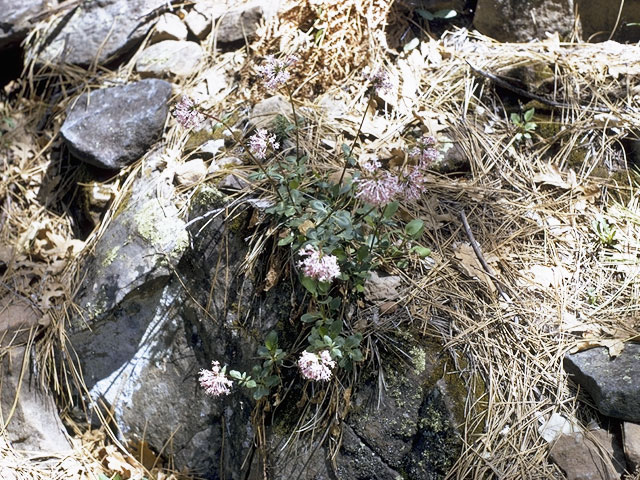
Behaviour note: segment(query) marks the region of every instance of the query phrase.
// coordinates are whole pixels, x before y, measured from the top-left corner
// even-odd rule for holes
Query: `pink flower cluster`
[[[199,373],[200,377],[199,378],[200,385],[204,388],[206,393],[214,397],[230,393],[230,388],[233,384],[231,380],[226,377],[225,371],[226,367],[221,369],[218,361],[212,361],[212,366],[211,370],[202,369]]]
[[[265,60],[265,63],[257,69],[259,74],[261,75],[267,87],[273,90],[278,89],[288,81],[290,77],[290,72],[286,69],[298,62],[298,58],[294,56],[288,56],[285,60],[277,59],[272,55],[268,55]]]
[[[374,206],[383,206],[399,198],[409,201],[417,201],[426,189],[426,170],[438,159],[438,152],[435,146],[437,141],[433,137],[425,136],[418,142],[417,146],[409,152],[409,156],[412,161],[400,175],[396,175],[382,168],[379,160],[368,160],[361,163],[362,176],[355,181],[357,191],[355,196]]]
[[[181,99],[175,107],[173,114],[179,124],[186,128],[196,127],[204,121],[204,115],[200,112],[198,110],[194,102],[190,97],[183,95]]]
[[[307,379],[317,381],[322,380],[326,381],[330,379],[332,374],[332,369],[335,368],[335,361],[332,360],[330,354],[326,349],[316,354],[304,351],[298,361],[298,365],[302,375]]]
[[[371,82],[372,86],[375,90],[377,94],[381,94],[390,93],[393,89],[393,85],[391,82],[388,72],[381,68],[379,68],[373,72],[364,72],[363,75],[365,79]]]
[[[297,253],[301,256],[307,257],[300,261],[298,265],[302,270],[303,274],[308,277],[323,282],[329,282],[338,277],[341,273],[339,266],[337,262],[337,257],[333,255],[323,255],[321,251],[310,245],[307,245]]]
[[[273,150],[277,150],[279,148],[279,144],[276,140],[276,136],[273,134],[269,135],[268,131],[260,128],[249,140],[249,148],[252,154],[257,158],[261,160],[265,159],[268,147],[271,146]]]

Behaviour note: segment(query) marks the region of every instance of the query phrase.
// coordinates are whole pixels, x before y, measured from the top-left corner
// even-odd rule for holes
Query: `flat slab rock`
[[[67,117],[61,129],[61,133],[72,154],[79,159],[101,168],[115,170],[122,168],[141,157],[160,138],[168,110],[168,101],[171,94],[171,84],[163,80],[147,79],[124,86],[106,88],[81,95],[67,112]]]
[[[82,2],[75,8],[70,9],[60,20],[51,27],[45,48],[38,53],[38,63],[65,63],[86,66],[97,60],[100,65],[117,59],[142,41],[157,17],[150,15],[154,10],[167,4],[166,0],[95,0]]]
[[[640,381],[640,344],[627,343],[621,354],[615,358],[610,358],[606,348],[600,347],[565,355],[564,362],[564,367],[574,381],[590,394],[597,408],[602,414],[630,422],[640,422]]]
[[[198,43],[189,41],[164,40],[145,49],[141,52],[136,63],[136,70],[144,76],[166,77],[169,76],[187,76],[195,73],[203,56],[203,51]]]

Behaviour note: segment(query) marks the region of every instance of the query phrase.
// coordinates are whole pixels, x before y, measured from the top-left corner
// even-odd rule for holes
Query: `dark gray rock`
[[[615,358],[610,358],[607,349],[603,347],[594,348],[572,354],[566,354],[564,360],[564,368],[571,376],[572,380],[581,386],[583,390],[589,393],[599,411],[605,415],[631,422],[640,422],[640,369],[640,344],[627,343],[621,354]]]
[[[483,34],[502,42],[525,42],[537,39],[544,39],[547,32],[552,33],[556,32],[562,37],[568,37],[573,30],[575,20],[573,0],[478,0],[475,15],[473,20],[475,28]]]
[[[101,89],[80,96],[68,110],[66,119],[60,131],[72,154],[81,160],[101,168],[110,169],[119,169],[135,161],[147,152],[150,146],[160,138],[168,111],[168,101],[171,94],[171,84],[163,80],[147,79],[124,86]]]
[[[2,387],[0,391],[0,408],[3,422],[9,422],[5,431],[10,444],[17,450],[27,450],[44,454],[70,452],[72,447],[59,416],[51,393],[41,388],[37,376],[33,372],[29,371],[31,363],[30,358],[24,359],[24,355],[30,356],[32,352],[24,347],[12,347],[7,350],[5,354],[0,360],[0,379]],[[21,373],[23,364],[27,371]]]
[[[254,36],[260,21],[264,15],[264,11],[262,5],[246,5],[243,8],[230,11],[217,20],[216,38],[218,42],[227,43],[237,42]]]
[[[264,17],[269,17],[275,13],[279,2],[251,2],[235,8],[231,6],[225,6],[224,2],[206,1],[198,1],[194,8],[187,16],[185,20],[191,32],[199,39],[203,39],[211,32],[212,24],[216,25],[215,33],[217,42],[224,43],[232,43],[242,41],[246,38],[250,38],[254,36],[260,21]]]
[[[105,64],[118,59],[141,42],[157,18],[149,14],[159,7],[167,4],[166,0],[94,0],[80,3],[78,7],[72,9],[51,27],[42,49],[37,53],[38,63],[64,63],[88,66],[97,60],[97,64]]]
[[[13,0],[0,0],[0,50],[10,46],[18,44],[25,38],[31,26],[29,20],[47,9],[47,1],[43,0],[23,0],[19,1]]]
[[[607,0],[574,0],[576,5],[582,31],[582,37],[585,41],[596,42],[603,42],[610,38],[617,41],[635,43],[640,41],[640,29],[636,24],[640,16],[640,0],[625,0],[623,4],[619,2],[613,3]]]

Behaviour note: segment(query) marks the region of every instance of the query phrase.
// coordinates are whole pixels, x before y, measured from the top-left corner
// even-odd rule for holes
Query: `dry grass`
[[[637,54],[638,47],[625,46],[622,52],[609,45],[563,44],[554,39],[528,44],[503,44],[461,30],[423,44],[396,62],[387,61],[401,93],[369,119],[359,153],[384,154],[391,146],[404,147],[417,130],[449,137],[470,162],[470,171],[457,177],[433,175],[428,196],[417,205],[406,207],[405,215],[423,218],[428,226],[423,243],[434,250],[434,264],[411,257],[412,271],[387,268],[403,277],[407,285],[404,300],[416,327],[441,339],[457,361],[454,367],[469,384],[466,424],[460,427],[465,447],[449,478],[560,479],[558,469],[547,462],[548,446],[538,433],[539,421],[554,412],[586,424],[592,412],[576,408],[575,392],[569,388],[561,363],[563,354],[574,346],[601,343],[615,350],[638,335],[638,250],[640,243],[640,213],[634,175],[618,168],[628,163],[619,139],[631,135],[640,120],[636,112],[640,90],[635,63],[624,59]],[[109,182],[117,193],[103,221],[83,243],[76,241],[64,198],[77,188],[60,157],[59,129],[65,107],[81,92],[113,82],[133,80],[134,57],[116,72],[69,68],[38,71],[29,63],[23,82],[31,87],[17,100],[0,105],[4,117],[13,119],[16,126],[2,136],[3,162],[0,186],[0,259],[8,266],[1,278],[2,295],[15,293],[36,305],[45,325],[36,358],[44,374],[41,379],[63,400],[68,394],[68,384],[81,382],[55,369],[54,350],[64,344],[66,310],[73,308],[70,289],[83,261],[117,209],[139,163]],[[347,107],[338,116],[324,110],[314,95],[303,100],[308,119],[303,142],[320,170],[340,168],[332,147],[355,135],[363,106],[363,87],[355,76],[361,67],[382,62],[385,57],[384,29],[390,10],[389,2],[311,2],[291,8],[280,23],[265,25],[261,39],[248,51],[217,55],[210,37],[208,64],[193,78],[180,83],[179,90],[206,97],[201,78],[212,63],[231,72],[242,72],[244,89],[219,93],[204,105],[218,112],[240,111],[240,104],[260,93],[250,80],[253,56],[281,50],[301,56],[299,75],[306,92],[325,90]],[[548,66],[553,76],[542,87],[550,98],[568,104],[566,109],[538,110],[538,134],[531,143],[514,142],[515,130],[492,83],[474,73],[466,63],[495,74],[512,74],[514,66]],[[17,478],[92,478],[103,469],[105,439],[77,435],[72,455],[27,461],[7,446],[0,448],[0,467],[16,473]],[[491,279],[481,274],[471,257],[462,255],[460,244],[469,241],[460,221],[460,211],[466,212],[473,234],[511,302],[500,298]],[[175,161],[183,161],[184,133],[169,123],[164,143]],[[616,243],[603,245],[591,224],[602,215],[616,230]],[[39,29],[29,41],[37,46]],[[187,202],[188,190],[178,201]],[[595,106],[611,110],[606,115]]]

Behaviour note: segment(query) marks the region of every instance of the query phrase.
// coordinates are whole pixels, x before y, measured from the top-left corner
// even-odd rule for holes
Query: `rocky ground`
[[[640,462],[640,324],[637,311],[640,235],[637,162],[640,90],[637,16],[640,2],[627,1],[618,9],[605,2],[478,0],[251,2],[120,0],[48,2],[32,0],[3,5],[0,53],[8,66],[2,80],[0,141],[0,353],[2,361],[0,471],[2,479],[63,478],[224,478],[381,479],[498,478],[637,479]],[[397,252],[377,255],[358,292],[343,278],[341,329],[358,339],[362,357],[334,371],[331,382],[303,381],[295,361],[312,329],[303,314],[316,314],[308,285],[298,284],[300,265],[289,244],[297,234],[271,211],[279,194],[244,145],[260,128],[276,132],[283,152],[304,152],[309,162],[299,189],[306,195],[350,182],[368,158],[379,158],[390,173],[424,134],[436,137],[440,155],[424,178],[424,189],[417,200],[400,204],[389,231]],[[262,396],[236,385],[229,396],[210,398],[198,382],[199,372],[215,361],[249,372],[273,330],[286,353],[275,385]],[[289,71],[291,88],[272,92],[259,79],[269,55],[299,57]],[[210,118],[186,129],[176,104],[189,95]],[[323,209],[310,203],[298,228],[300,236],[320,228]],[[389,90],[373,95],[367,80],[378,67],[389,75]],[[276,155],[264,161],[273,166],[287,159]]]

